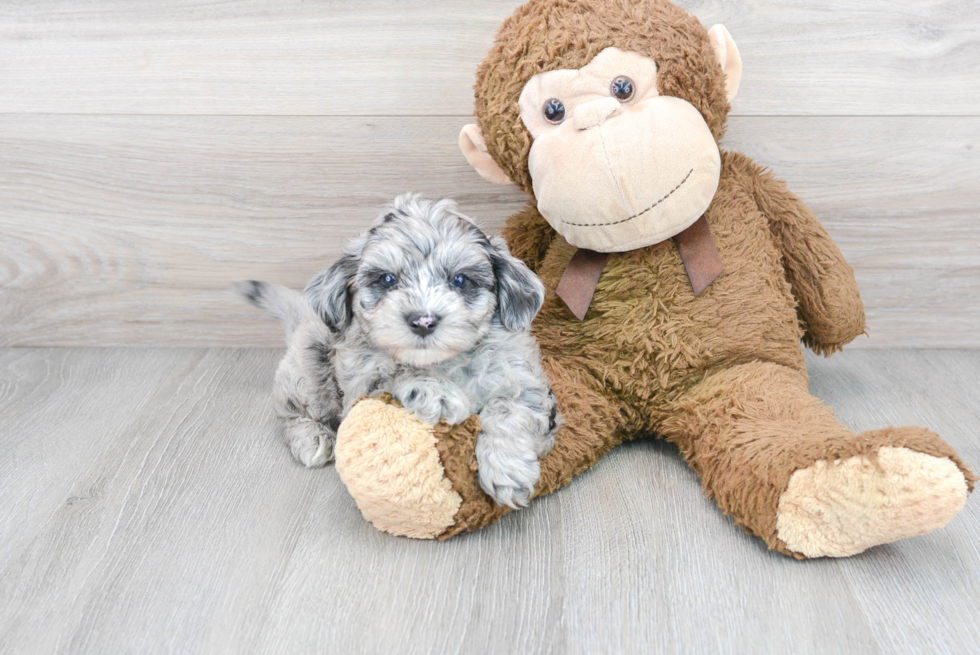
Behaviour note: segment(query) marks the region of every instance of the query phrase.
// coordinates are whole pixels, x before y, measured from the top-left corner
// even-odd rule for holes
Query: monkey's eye
[[[554,98],[550,98],[545,104],[543,109],[544,117],[549,123],[558,124],[564,120],[565,116],[565,107],[561,100]]]
[[[465,275],[461,274],[457,274],[451,279],[451,284],[454,288],[461,289],[465,288],[469,280]]]
[[[397,278],[394,274],[390,273],[385,273],[380,276],[379,280],[382,287],[386,289],[389,289],[395,286],[397,282]]]
[[[633,98],[635,91],[634,85],[631,79],[625,76],[618,76],[611,81],[610,90],[611,95],[621,102],[626,102]]]

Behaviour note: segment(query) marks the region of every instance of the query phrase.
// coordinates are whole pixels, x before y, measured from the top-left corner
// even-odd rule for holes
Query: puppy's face
[[[455,217],[432,221],[393,212],[386,216],[386,221],[372,229],[362,251],[352,291],[352,312],[374,344],[386,350],[398,361],[422,367],[447,359],[474,346],[488,333],[497,306],[495,278],[486,237],[471,224]]]
[[[344,329],[350,320],[356,320],[374,346],[388,351],[396,361],[424,367],[448,359],[475,346],[489,331],[496,317],[508,329],[527,329],[543,300],[542,283],[519,261],[512,257],[501,240],[488,238],[447,200],[434,204],[404,196],[397,199],[390,210],[351,248],[349,253],[307,287],[308,297],[326,323],[337,331]]]

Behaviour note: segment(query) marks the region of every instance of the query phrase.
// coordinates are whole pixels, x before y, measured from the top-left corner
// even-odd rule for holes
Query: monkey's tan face
[[[696,108],[685,100],[658,94],[656,62],[647,56],[608,47],[580,70],[552,70],[535,76],[527,83],[520,98],[521,118],[534,139],[528,159],[538,210],[571,245],[603,252],[620,252],[659,243],[686,229],[704,213],[716,192],[720,173],[720,153],[711,131]]]

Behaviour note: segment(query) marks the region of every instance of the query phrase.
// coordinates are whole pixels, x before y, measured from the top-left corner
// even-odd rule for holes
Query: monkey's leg
[[[358,402],[340,427],[336,449],[337,470],[367,520],[383,531],[420,538],[445,538],[489,525],[511,511],[508,507],[495,504],[479,487],[475,445],[481,429],[477,415],[454,427],[442,423],[432,428],[389,400],[369,399]],[[611,448],[621,442],[629,418],[626,411],[599,390],[594,376],[545,359],[544,364],[564,422],[557,435],[554,447],[541,462],[541,475],[534,491],[535,497],[555,491],[594,463]]]
[[[611,399],[600,389],[594,375],[574,368],[565,361],[558,361],[546,356],[543,361],[544,368],[557,399],[562,421],[552,449],[541,461],[541,474],[534,490],[534,497],[546,495],[568,484],[574,477],[592,466],[613,447],[623,441],[627,425],[639,423],[638,419],[629,415],[625,407]],[[494,503],[480,488],[476,477],[477,467],[474,453],[476,437],[476,433],[464,439],[440,439],[440,453],[448,476],[463,500],[453,526],[438,538],[443,538],[485,527],[512,510]]]
[[[920,427],[887,428],[856,434],[841,425],[830,410],[808,392],[804,374],[775,364],[751,363],[713,372],[669,407],[658,429],[662,436],[678,444],[685,457],[702,478],[706,493],[745,530],[764,539],[770,547],[797,557],[842,556],[854,555],[872,546],[922,534],[943,526],[962,508],[976,478],[948,444],[935,433]]]

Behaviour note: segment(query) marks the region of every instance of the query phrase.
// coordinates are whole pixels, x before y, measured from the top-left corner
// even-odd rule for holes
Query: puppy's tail
[[[301,323],[316,317],[301,293],[297,291],[284,286],[267,282],[253,280],[238,282],[233,285],[235,292],[251,304],[262,309],[274,317],[280,320],[286,332],[287,340]]]

